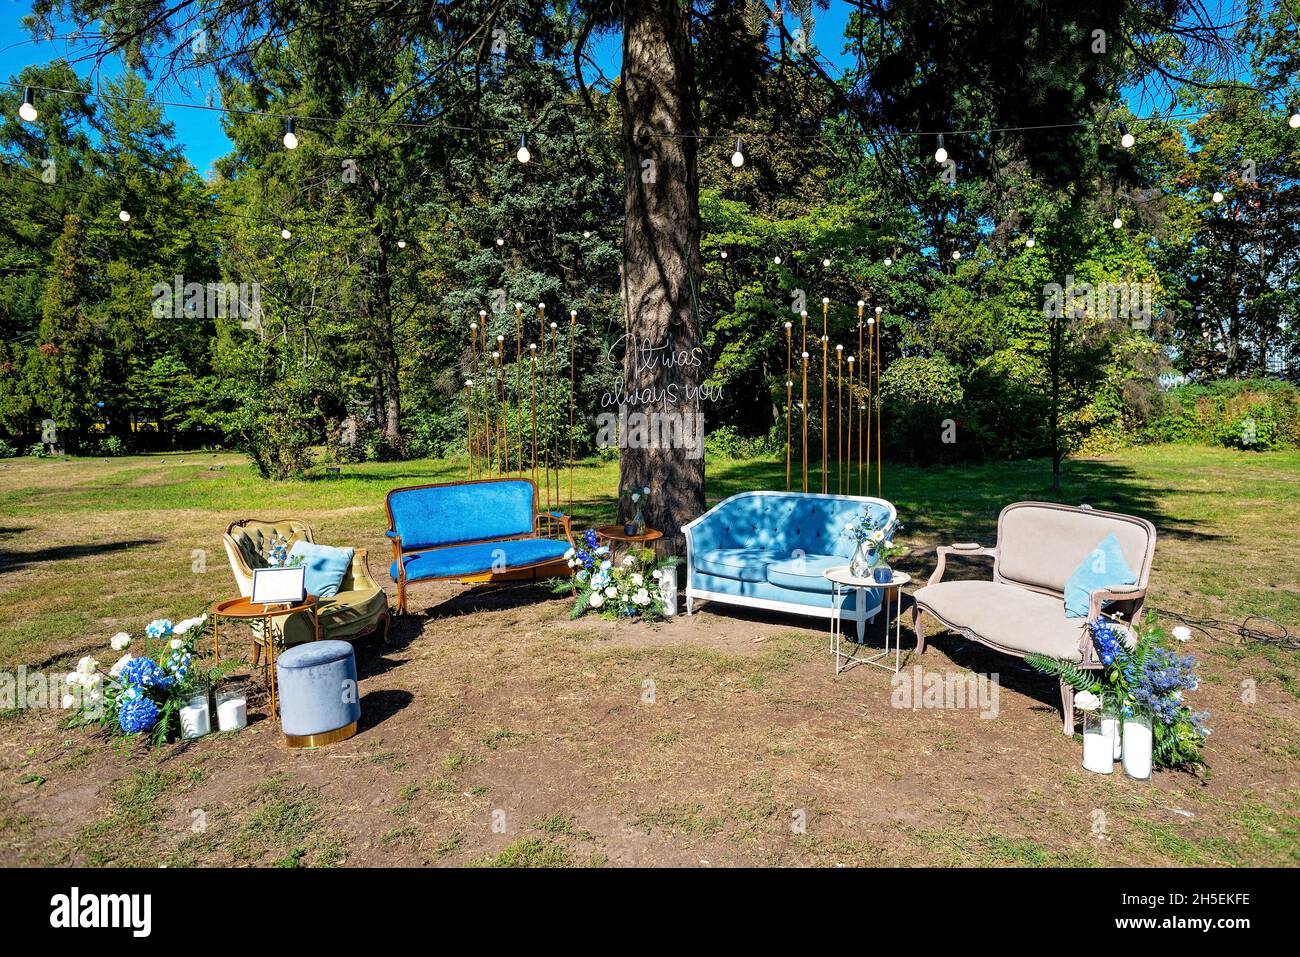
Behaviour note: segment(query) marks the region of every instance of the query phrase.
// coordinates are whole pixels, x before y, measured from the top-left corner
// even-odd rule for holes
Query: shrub
[[[1188,384],[1172,389],[1163,396],[1160,412],[1139,435],[1140,441],[1202,444],[1260,451],[1300,447],[1300,391],[1293,383],[1271,380],[1223,380],[1202,384]]]
[[[905,357],[891,363],[881,376],[880,393],[885,426],[893,455],[908,459],[930,461],[953,453],[953,443],[944,441],[948,430],[944,421],[955,419],[964,396],[958,369],[941,356],[927,357]]]
[[[742,436],[735,426],[729,425],[719,427],[706,434],[705,443],[706,454],[710,456],[743,459],[772,455],[779,451],[783,453],[785,446],[785,427],[783,422],[772,427],[766,435],[758,436]]]
[[[5,439],[0,438],[0,458],[9,458],[16,457],[19,453],[18,449]]]
[[[116,457],[130,454],[131,450],[129,442],[121,437],[112,435],[97,441],[95,454],[105,457]]]

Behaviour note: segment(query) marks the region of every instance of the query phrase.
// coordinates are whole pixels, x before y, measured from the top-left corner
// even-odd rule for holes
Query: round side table
[[[263,631],[261,637],[254,632],[254,646],[265,646],[267,650],[267,660],[271,715],[274,720],[277,714],[275,655],[275,642],[271,621],[273,617],[301,612],[309,613],[313,624],[313,640],[319,640],[318,598],[308,594],[302,602],[294,604],[253,604],[247,597],[243,597],[214,603],[211,610],[213,625],[214,653],[214,664],[220,664],[219,645],[219,621],[223,618],[230,620],[251,622],[261,619],[263,623]]]
[[[622,525],[609,525],[596,528],[596,533],[599,538],[607,540],[611,543],[611,553],[615,550],[616,543],[622,543],[626,545],[640,544],[655,547],[651,544],[659,540],[664,536],[661,531],[647,527],[644,533],[628,535]]]
[[[832,584],[831,649],[837,675],[855,663],[874,665],[898,674],[900,661],[902,587],[911,581],[910,575],[894,570],[889,582],[879,582],[869,576],[864,577],[851,575],[848,565],[827,568],[823,574]],[[855,608],[862,609],[867,589],[883,590],[880,611],[884,618],[883,631],[885,646],[883,652],[867,657],[841,651],[842,629],[842,607],[843,593],[846,588],[855,588]],[[891,599],[894,619],[894,662],[892,668],[886,659],[890,650],[890,615]]]

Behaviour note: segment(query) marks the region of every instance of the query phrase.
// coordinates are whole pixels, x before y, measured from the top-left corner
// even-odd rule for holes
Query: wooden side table
[[[657,555],[657,547],[652,544],[662,539],[663,535],[661,531],[647,527],[644,533],[628,535],[622,525],[609,525],[596,528],[596,533],[598,537],[611,543],[611,553],[615,552],[617,543],[628,545],[638,544],[648,545],[655,550]]]
[[[272,623],[273,617],[301,612],[309,613],[313,624],[313,640],[319,640],[318,598],[309,594],[302,602],[295,604],[253,604],[247,597],[243,597],[214,603],[211,610],[214,644],[214,664],[220,664],[219,645],[219,622],[221,618],[251,622],[261,619],[263,623],[263,633],[259,638],[254,631],[254,645],[264,645],[267,649],[268,677],[271,714],[273,720],[277,715],[275,656],[275,645]]]

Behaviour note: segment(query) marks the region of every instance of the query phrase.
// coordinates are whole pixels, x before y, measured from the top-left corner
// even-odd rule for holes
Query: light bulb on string
[[[591,236],[591,232],[588,230],[584,230],[582,234],[584,239],[589,239]]]
[[[948,160],[948,152],[945,147],[943,134],[938,134],[937,141],[937,148],[934,154],[935,163],[942,164]]]
[[[829,268],[831,265],[831,258],[825,258],[821,261],[824,268]]]
[[[290,117],[286,119],[286,131],[283,137],[283,144],[287,149],[292,150],[297,148],[299,144],[298,138],[295,132],[295,123],[294,118]]]
[[[1216,190],[1212,196],[1212,202],[1216,204],[1221,204],[1224,200],[1224,194],[1220,191]]]
[[[1120,122],[1118,126],[1121,136],[1120,142],[1122,147],[1126,149],[1132,148],[1135,144],[1135,138],[1132,133],[1128,130],[1126,124]]]
[[[960,250],[954,250],[952,253],[952,260],[959,260],[962,258],[962,254]]]
[[[35,122],[39,114],[34,106],[30,87],[24,87],[23,100],[19,108],[18,113],[22,120],[29,123]]]
[[[131,218],[131,215],[124,205],[119,209],[118,216],[119,220],[124,223],[128,222]]]
[[[724,250],[720,252],[720,258],[724,260],[728,258],[728,252]]]
[[[1300,129],[1300,104],[1292,104],[1290,107],[1290,114],[1288,120],[1288,125],[1294,129]]]
[[[730,158],[731,165],[736,168],[742,167],[745,161],[745,157],[743,153],[741,140],[738,136],[735,143],[734,150]]]
[[[883,261],[884,266],[888,267],[892,266],[893,262],[893,258],[887,255]]]
[[[1116,210],[1112,223],[1113,228],[1118,229],[1123,228],[1123,220],[1118,210]]]
[[[773,259],[774,264],[779,265],[782,263],[782,259],[780,255],[775,255]]]
[[[1028,235],[1025,242],[1026,248],[1034,248],[1036,242],[1032,229]]]
[[[532,154],[527,145],[528,141],[526,131],[520,136],[520,144],[516,152],[516,159],[521,164],[527,164],[531,159]]]
[[[287,240],[291,239],[292,235],[291,231],[285,227],[280,230],[280,235],[283,240]]]
[[[504,246],[505,242],[504,238],[499,237],[495,241],[496,246],[499,248]]]
[[[399,249],[405,249],[408,243],[403,239],[399,239],[396,244]]]

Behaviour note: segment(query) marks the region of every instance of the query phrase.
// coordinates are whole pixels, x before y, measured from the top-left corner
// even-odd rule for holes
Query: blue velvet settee
[[[537,512],[536,487],[531,480],[511,478],[416,486],[390,490],[385,501],[390,525],[387,534],[393,545],[394,558],[389,571],[398,589],[398,614],[407,612],[406,586],[417,581],[456,579],[474,581],[567,575],[569,570],[561,558],[573,544],[569,517],[557,512]],[[560,530],[564,538],[553,537]]]
[[[831,583],[822,575],[827,568],[848,564],[855,544],[841,532],[866,509],[892,524],[897,518],[892,504],[879,498],[813,493],[754,491],[730,496],[684,527],[686,542],[686,612],[691,615],[698,599],[782,612],[828,618],[832,615]],[[842,595],[842,614],[857,623],[859,641],[866,621],[875,619],[881,600],[880,590],[866,588],[861,608],[857,607],[856,589],[849,589]]]

